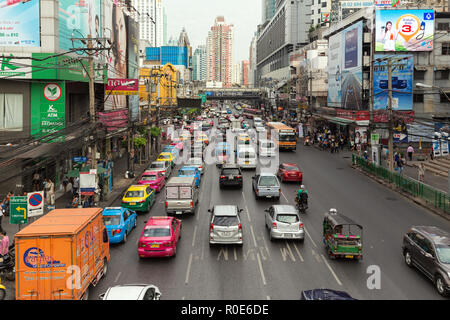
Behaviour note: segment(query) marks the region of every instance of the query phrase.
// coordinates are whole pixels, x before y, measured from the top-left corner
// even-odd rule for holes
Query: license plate
[[[177,216],[178,215],[182,214],[182,212],[180,211],[176,211]]]
[[[245,164],[250,164],[250,162],[248,161],[246,161]]]
[[[268,198],[272,198],[272,196],[265,196]]]
[[[233,176],[229,176],[229,178],[228,176],[229,180],[233,180],[234,179]]]
[[[231,232],[221,232],[221,235],[225,237],[229,237],[231,234]]]
[[[152,243],[151,248],[159,248],[159,244],[153,244]]]
[[[134,202],[130,203],[130,205],[137,205],[135,204],[137,203]]]
[[[353,258],[353,255],[345,255],[345,258]]]
[[[292,238],[294,236],[291,234],[284,234],[284,236],[288,238]]]

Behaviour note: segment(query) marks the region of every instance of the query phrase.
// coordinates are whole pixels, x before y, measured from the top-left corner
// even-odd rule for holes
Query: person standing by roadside
[[[407,147],[407,152],[409,160],[410,161],[412,161],[413,153],[414,153],[414,149],[411,144],[410,144],[408,148]]]
[[[46,183],[47,182],[45,187],[46,193],[46,202],[51,205],[54,205],[55,196],[54,183],[50,180],[52,179],[46,179]]]
[[[397,153],[397,164],[398,170],[400,175],[402,175],[403,169],[403,160],[400,154],[399,156]]]
[[[73,191],[73,195],[74,195],[78,193],[79,183],[79,177],[75,177],[73,184],[72,191]]]
[[[34,190],[32,191],[39,191],[40,189],[40,176],[38,172],[36,171],[33,176],[33,188]]]
[[[418,179],[420,182],[424,182],[424,178],[425,170],[424,164],[422,162],[419,164],[418,171]]]
[[[9,238],[7,234],[3,229],[0,233],[0,257],[2,257],[9,253]]]

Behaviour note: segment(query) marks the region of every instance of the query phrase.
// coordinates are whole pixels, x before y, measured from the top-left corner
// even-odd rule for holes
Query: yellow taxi
[[[169,161],[171,164],[172,169],[175,166],[174,157],[172,153],[168,152],[161,152],[156,160],[157,161]]]
[[[151,186],[145,185],[131,185],[127,190],[122,198],[121,207],[127,208],[134,211],[148,212],[155,202],[155,190],[150,187]]]
[[[203,133],[199,133],[196,137],[196,141],[199,141],[205,143],[207,145],[209,144],[209,140],[208,136],[205,133],[201,132]]]
[[[241,134],[236,137],[236,145],[237,147],[242,146],[249,145],[251,144],[251,140],[249,135],[245,134]]]

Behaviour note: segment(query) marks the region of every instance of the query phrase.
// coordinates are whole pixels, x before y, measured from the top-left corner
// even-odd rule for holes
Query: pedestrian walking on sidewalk
[[[55,199],[55,192],[54,183],[50,180],[52,179],[46,179],[45,189],[46,193],[45,191],[46,200],[47,204],[54,205]]]
[[[397,154],[398,157],[396,158],[398,159],[397,162],[397,167],[400,175],[402,175],[403,169],[403,160],[401,156]]]
[[[10,244],[9,238],[6,232],[7,231],[2,230],[0,233],[0,257],[4,256],[4,255],[8,254],[9,250],[9,242]]]
[[[424,180],[425,168],[423,163],[420,163],[418,169],[418,179],[420,182],[424,182]]]
[[[33,191],[39,191],[40,189],[40,176],[38,172],[36,171],[33,176]]]
[[[409,160],[410,161],[412,161],[413,153],[414,153],[414,149],[411,144],[410,144],[408,148],[407,147],[407,152]]]

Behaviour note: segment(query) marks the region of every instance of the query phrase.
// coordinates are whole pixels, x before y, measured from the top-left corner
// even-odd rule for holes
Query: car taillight
[[[121,231],[121,229],[116,229],[112,231],[112,235],[119,234]]]
[[[277,223],[275,222],[273,222],[273,226],[272,224],[273,229],[277,229]]]
[[[146,244],[142,242],[139,242],[139,247],[141,247],[141,248],[146,246]]]
[[[142,201],[137,201],[137,203],[143,203],[147,200],[140,200]]]
[[[174,242],[170,241],[163,244],[163,245],[167,247],[170,247],[174,244],[172,243]]]
[[[214,230],[214,226],[211,222],[210,229],[210,231],[213,231]]]
[[[190,203],[191,208],[195,207],[194,206],[194,204],[192,200]]]
[[[219,179],[225,179],[227,177],[223,175],[219,177],[221,178]]]
[[[166,200],[165,202],[165,206],[167,209],[168,205],[168,202]]]
[[[237,179],[242,179],[242,176],[238,175],[240,176],[236,176]]]
[[[242,226],[241,223],[239,223],[238,228],[240,230],[242,230]]]
[[[299,225],[299,229],[302,229],[303,227],[303,223],[300,223]]]

